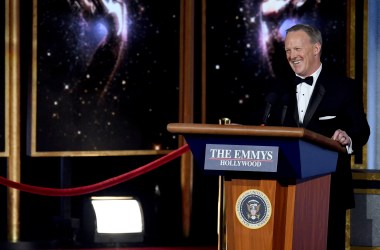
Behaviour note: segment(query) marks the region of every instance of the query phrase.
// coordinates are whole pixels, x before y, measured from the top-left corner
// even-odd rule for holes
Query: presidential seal
[[[266,195],[259,190],[251,189],[242,193],[239,197],[236,202],[235,209],[236,215],[241,224],[248,228],[253,229],[257,229],[262,227],[267,224],[271,216],[272,209],[270,201]]]

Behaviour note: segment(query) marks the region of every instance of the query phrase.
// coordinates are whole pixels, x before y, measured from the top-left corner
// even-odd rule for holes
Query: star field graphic
[[[37,116],[36,144],[37,152],[64,151],[151,150],[158,144],[162,150],[177,148],[177,139],[167,132],[166,127],[168,123],[178,121],[179,5],[179,1],[168,1],[164,6],[156,1],[140,0],[133,1],[123,0],[97,1],[69,0],[38,1],[37,58]]]
[[[322,56],[322,63],[333,64],[336,70],[344,73],[346,60],[346,1],[303,0],[295,1],[278,1],[274,0],[262,1],[241,0],[237,1],[230,0],[222,2],[211,0],[207,2],[206,26],[207,38],[206,45],[207,71],[207,123],[218,123],[218,118],[229,117],[233,123],[257,125],[257,117],[263,102],[263,94],[268,85],[276,79],[292,74],[285,56],[285,51],[283,47],[283,40],[286,29],[297,23],[306,23],[315,25],[321,30],[324,42]]]

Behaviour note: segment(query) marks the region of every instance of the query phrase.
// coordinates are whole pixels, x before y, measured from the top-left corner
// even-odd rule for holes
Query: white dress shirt
[[[315,85],[315,84],[320,73],[322,68],[322,64],[321,64],[317,71],[316,71],[310,76],[313,76],[313,83],[311,86],[306,83],[302,83],[297,85],[296,93],[297,97],[297,101],[299,118],[299,123],[303,123],[304,118],[309,102],[311,96],[313,92]],[[296,74],[298,77],[305,78],[300,76]]]

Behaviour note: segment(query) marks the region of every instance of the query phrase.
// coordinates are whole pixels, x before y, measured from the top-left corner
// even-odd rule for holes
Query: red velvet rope
[[[53,188],[39,187],[20,183],[12,181],[6,178],[0,176],[0,184],[23,191],[40,195],[51,196],[76,196],[86,194],[105,189],[131,179],[145,173],[155,169],[160,166],[178,157],[189,150],[187,143],[185,145],[154,161],[143,166],[133,170],[127,173],[114,177],[101,182],[90,185],[80,187],[72,188],[65,188],[61,189]]]

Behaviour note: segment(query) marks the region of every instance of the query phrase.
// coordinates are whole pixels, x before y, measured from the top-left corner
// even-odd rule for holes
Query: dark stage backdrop
[[[34,38],[36,45],[33,57],[33,95],[31,99],[31,108],[30,154],[37,155],[44,152],[58,155],[69,152],[75,155],[82,152],[115,151],[120,155],[155,149],[168,150],[177,148],[177,139],[167,132],[166,124],[178,121],[179,41],[179,0],[172,0],[163,2],[151,0],[127,1],[104,1],[105,5],[98,5],[99,1],[52,0],[47,1],[34,0],[35,23]]]
[[[346,0],[334,1],[315,0],[293,1],[270,1],[233,0],[223,1],[207,0],[206,22],[207,36],[206,42],[207,74],[207,113],[208,123],[218,123],[218,119],[222,117],[229,117],[234,123],[251,124],[255,122],[254,118],[260,110],[260,105],[263,100],[263,91],[270,82],[287,74],[291,74],[283,46],[283,40],[286,29],[297,23],[305,23],[312,24],[321,29],[323,39],[322,64],[333,64],[335,69],[341,73],[345,73],[346,53],[346,25],[347,5]]]

